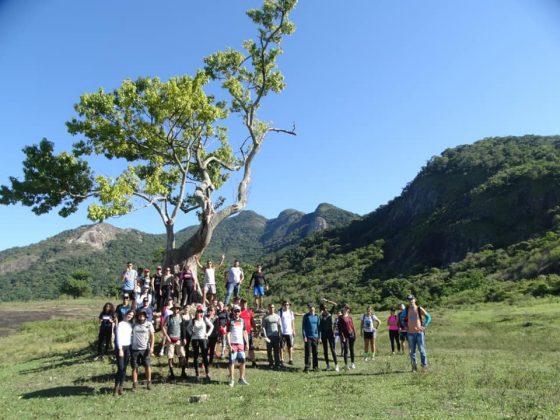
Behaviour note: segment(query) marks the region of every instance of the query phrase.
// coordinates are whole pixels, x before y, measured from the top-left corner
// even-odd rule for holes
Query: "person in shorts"
[[[287,348],[288,358],[289,358],[288,363],[289,365],[293,365],[293,352],[295,332],[295,315],[291,309],[291,305],[289,301],[284,301],[280,310],[279,315],[281,320],[282,330],[282,337],[281,360],[284,364],[284,348]]]
[[[361,323],[360,328],[361,334],[364,340],[364,357],[365,361],[375,358],[377,348],[376,347],[376,335],[377,329],[380,325],[380,321],[378,317],[374,314],[371,306],[366,307],[366,312],[361,318]]]
[[[155,332],[152,324],[147,321],[145,311],[140,311],[137,316],[137,320],[132,329],[131,352],[131,359],[133,386],[133,390],[137,389],[138,379],[138,369],[140,365],[144,366],[146,375],[147,383],[146,389],[151,390],[151,362],[150,357],[153,353],[154,345],[154,336]]]
[[[263,298],[265,295],[265,291],[267,291],[269,286],[265,276],[262,270],[262,266],[259,264],[256,269],[256,271],[252,274],[250,282],[250,288],[252,288],[255,301],[255,306],[257,311],[263,310]]]
[[[204,281],[202,293],[202,304],[205,305],[216,297],[217,292],[216,285],[215,270],[220,268],[223,263],[225,259],[225,255],[222,255],[219,263],[214,267],[212,261],[208,260],[205,267],[200,262],[198,256],[195,256],[196,264],[197,262],[198,267],[204,271]]]
[[[234,376],[234,367],[236,360],[239,364],[239,375],[240,377],[238,383],[241,385],[249,385],[245,378],[245,353],[246,345],[248,342],[248,335],[245,326],[244,320],[240,317],[241,309],[239,306],[233,306],[232,317],[228,324],[228,331],[226,336],[226,340],[229,351],[229,386],[232,387],[235,385]]]
[[[179,360],[179,364],[182,368],[182,377],[186,377],[185,367],[186,363],[185,356],[185,349],[181,337],[183,319],[180,312],[180,306],[176,304],[172,309],[172,315],[168,317],[167,321],[163,327],[162,331],[167,343],[169,343],[167,347],[167,353],[169,372],[168,380],[172,380],[176,378],[173,369],[174,354],[177,353]]]

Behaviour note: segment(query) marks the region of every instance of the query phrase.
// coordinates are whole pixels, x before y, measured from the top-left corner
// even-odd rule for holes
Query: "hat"
[[[313,308],[316,306],[314,304],[310,302],[310,303],[307,304],[307,307],[309,308]]]
[[[408,301],[415,299],[416,299],[414,295],[411,294],[407,296],[407,300],[410,300]]]
[[[179,309],[180,311],[181,307],[179,304],[175,304],[171,307],[174,309]]]
[[[234,305],[232,309],[234,312],[237,311],[241,311],[241,310],[240,306],[236,305]]]
[[[149,300],[149,299],[147,296],[143,298],[144,303],[145,302],[148,302]]]
[[[124,293],[122,297],[125,298],[129,298],[129,294],[127,293],[125,293],[125,295]]]
[[[141,309],[138,313],[138,315],[142,315],[143,314],[145,316],[147,316],[147,312],[143,309]]]

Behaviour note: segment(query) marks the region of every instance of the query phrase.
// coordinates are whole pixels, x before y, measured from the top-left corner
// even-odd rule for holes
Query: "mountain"
[[[333,298],[351,302],[387,302],[412,292],[435,299],[450,293],[473,288],[482,290],[489,278],[496,281],[530,279],[543,275],[552,276],[559,267],[560,250],[555,240],[560,218],[560,137],[525,136],[520,137],[488,138],[475,143],[446,150],[439,156],[433,157],[404,189],[402,194],[361,219],[341,228],[327,231],[311,237],[272,260],[271,271],[283,279],[276,292],[291,297],[316,298],[327,293]],[[550,276],[548,286],[554,291],[556,278]],[[509,261],[515,268],[507,268],[499,261]]]
[[[58,297],[61,282],[77,270],[86,270],[92,274],[91,285],[95,294],[102,295],[110,294],[121,270],[129,260],[136,262],[137,268],[152,267],[160,263],[160,257],[165,241],[165,236],[149,234],[133,229],[120,229],[104,222],[63,232],[53,237],[29,246],[13,248],[0,252],[0,300],[7,300]],[[272,249],[279,251],[297,243],[312,233],[333,227],[338,227],[350,220],[355,220],[359,216],[327,204],[321,204],[314,213],[306,214],[292,210],[283,211],[278,218],[269,220],[252,211],[243,211],[221,223],[216,230],[211,243],[205,254],[208,258],[217,258],[224,253],[230,261],[236,258],[254,264]],[[177,243],[181,243],[196,231],[196,225],[177,232]],[[298,214],[294,217],[284,217],[289,213]]]

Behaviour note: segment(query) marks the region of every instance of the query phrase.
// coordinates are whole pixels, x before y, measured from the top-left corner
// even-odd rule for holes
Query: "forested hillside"
[[[94,295],[113,295],[119,274],[128,260],[136,262],[137,268],[152,267],[161,264],[166,235],[154,235],[131,229],[118,229],[107,223],[85,226],[65,232],[30,246],[13,248],[0,252],[0,301],[54,298],[60,296],[62,283],[75,273],[86,276]],[[236,258],[254,265],[271,249],[280,250],[295,244],[315,232],[343,225],[359,216],[327,204],[321,204],[314,213],[307,214],[293,210],[283,211],[278,218],[269,220],[251,211],[244,211],[234,217],[228,219],[218,226],[212,241],[203,258],[217,259],[224,253],[230,263]],[[177,233],[177,243],[182,243],[195,232],[196,227],[189,227]],[[293,214],[290,218],[283,217],[288,213]]]
[[[540,293],[558,293],[557,276],[560,254],[557,234],[560,204],[560,137],[525,136],[487,139],[468,145],[446,150],[439,156],[432,158],[412,182],[407,185],[400,196],[347,227],[328,231],[308,239],[297,247],[271,259],[273,270],[282,279],[277,285],[279,294],[319,297],[324,294],[347,301],[358,302],[390,303],[411,292],[433,300],[460,293],[470,294],[470,300],[502,299],[510,292],[522,292],[521,280],[539,278]],[[518,282],[514,288],[503,282]]]

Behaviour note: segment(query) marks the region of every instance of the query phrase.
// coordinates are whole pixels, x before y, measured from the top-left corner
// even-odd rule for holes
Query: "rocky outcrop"
[[[108,224],[101,223],[87,227],[84,231],[80,232],[77,237],[72,238],[68,240],[68,243],[83,244],[88,245],[95,249],[103,249],[108,242],[115,239],[120,229],[114,227]]]

